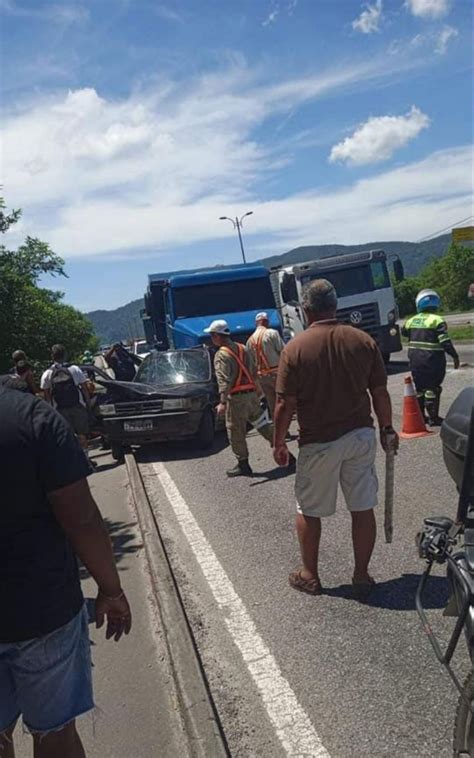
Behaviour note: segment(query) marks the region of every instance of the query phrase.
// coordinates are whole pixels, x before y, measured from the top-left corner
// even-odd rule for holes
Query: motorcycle
[[[416,608],[438,661],[445,667],[459,693],[454,729],[453,758],[474,758],[474,387],[468,387],[460,393],[450,408],[441,428],[444,461],[449,473],[458,487],[459,498],[456,518],[442,517],[425,518],[421,532],[417,536],[419,555],[428,563],[418,586],[416,597]],[[450,594],[446,615],[458,617],[448,645],[443,650],[430,625],[423,603],[423,598],[429,576],[435,564],[446,565]],[[463,631],[465,636],[471,661],[471,670],[463,684],[451,667],[451,661]]]

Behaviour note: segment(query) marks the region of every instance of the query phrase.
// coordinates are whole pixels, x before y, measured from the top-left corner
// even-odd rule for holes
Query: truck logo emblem
[[[349,316],[351,324],[357,325],[361,323],[363,317],[361,312],[359,311],[352,311]]]

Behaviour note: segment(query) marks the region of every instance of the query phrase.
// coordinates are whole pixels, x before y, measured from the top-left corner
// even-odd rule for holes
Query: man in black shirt
[[[12,733],[20,714],[33,736],[36,758],[84,758],[85,754],[75,726],[75,719],[93,707],[88,623],[79,579],[77,555],[99,586],[95,613],[99,628],[107,618],[106,637],[117,640],[132,627],[130,609],[121,587],[107,530],[87,484],[88,465],[80,447],[64,419],[44,401],[0,383],[0,476],[1,488],[0,521],[0,755],[4,758],[13,758]]]

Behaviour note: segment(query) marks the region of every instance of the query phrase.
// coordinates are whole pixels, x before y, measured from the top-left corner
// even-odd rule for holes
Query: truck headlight
[[[397,318],[397,314],[395,309],[391,309],[387,314],[387,318],[388,324],[393,324],[396,322]]]
[[[294,330],[288,327],[284,327],[283,330],[283,339],[285,343],[291,340],[295,335],[295,334]]]
[[[115,405],[113,404],[104,404],[99,407],[100,411],[100,415],[114,415],[116,411],[115,410]]]

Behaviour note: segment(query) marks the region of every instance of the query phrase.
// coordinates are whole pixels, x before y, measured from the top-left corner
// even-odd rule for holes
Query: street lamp
[[[219,217],[219,220],[229,220],[237,231],[239,239],[242,256],[244,264],[246,264],[246,260],[245,255],[243,243],[241,231],[243,219],[247,216],[253,215],[253,211],[249,211],[239,218],[236,215],[235,219],[225,216]]]

